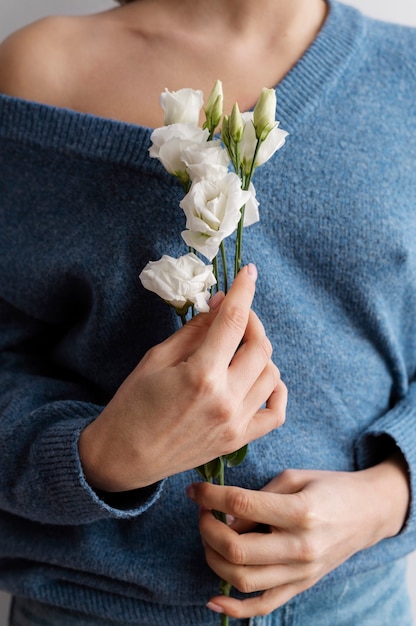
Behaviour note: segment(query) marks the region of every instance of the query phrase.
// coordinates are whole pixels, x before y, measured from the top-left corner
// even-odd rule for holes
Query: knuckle
[[[236,517],[245,519],[245,518],[249,517],[251,509],[251,503],[249,495],[246,491],[240,488],[236,487],[230,490],[228,497],[228,504],[229,512]]]
[[[224,317],[224,322],[228,328],[232,331],[241,333],[245,330],[247,323],[248,318],[247,313],[244,308],[235,304],[226,308],[226,314]]]
[[[267,336],[265,335],[264,335],[260,345],[261,345],[261,348],[264,353],[267,360],[271,358],[273,352],[273,348],[271,343]]]
[[[252,593],[258,590],[256,586],[255,581],[251,579],[247,574],[246,570],[242,569],[236,574],[234,582],[234,587],[243,594],[247,594]]]
[[[224,555],[227,561],[235,565],[244,565],[246,560],[246,556],[245,551],[238,539],[231,541],[225,548]]]
[[[286,417],[286,413],[284,412],[280,412],[276,417],[276,428],[280,428],[285,422]]]
[[[236,437],[238,436],[239,429],[237,423],[233,423],[231,420],[235,412],[233,404],[230,398],[225,397],[221,397],[216,400],[215,405],[215,414],[217,419],[221,422],[226,423],[226,428],[224,434],[224,440],[227,441],[234,442]]]
[[[280,378],[280,374],[279,372],[279,377],[276,382],[276,390],[277,388],[279,394],[280,402],[283,408],[286,408],[288,397],[288,390],[285,384]]]
[[[308,537],[304,538],[299,542],[298,551],[298,555],[299,561],[310,566],[312,566],[318,561],[319,557],[319,550],[317,544]]]
[[[189,387],[192,389],[192,393],[197,397],[213,397],[216,393],[218,382],[217,378],[209,368],[202,368],[194,369],[190,368],[190,383]]]
[[[242,446],[240,445],[242,432],[241,431],[241,424],[239,424],[237,420],[232,421],[231,419],[231,409],[228,415],[226,413],[218,414],[219,418],[223,422],[227,421],[227,425],[223,427],[223,439],[224,447],[226,451],[225,454],[230,454],[237,449],[238,449]]]
[[[142,359],[141,358],[141,363],[147,365],[156,365],[158,362],[160,358],[161,349],[161,345],[157,344],[149,348]]]
[[[286,405],[282,407],[276,412],[276,427],[278,428],[282,426],[285,422],[286,418]]]
[[[281,394],[283,401],[284,399],[286,404],[288,396],[288,391],[287,387],[284,382],[280,379],[280,371],[279,374],[279,380],[278,382],[279,390]]]
[[[290,468],[285,468],[279,475],[279,483],[286,489],[291,490],[292,488],[296,488],[296,472],[298,471]]]
[[[296,519],[297,526],[304,531],[311,531],[317,526],[318,516],[312,503],[304,491],[301,491],[296,494],[298,501],[298,505]]]

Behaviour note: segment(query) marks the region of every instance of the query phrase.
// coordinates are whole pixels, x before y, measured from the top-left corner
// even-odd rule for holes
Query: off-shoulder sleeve
[[[404,456],[408,468],[411,493],[411,502],[408,517],[403,532],[411,532],[416,530],[416,380],[409,385],[407,395],[399,401],[386,413],[372,424],[361,436],[357,441],[356,448],[358,467],[362,469],[372,466],[381,461],[391,450],[398,448]]]
[[[116,495],[97,493],[89,485],[84,476],[78,453],[78,439],[80,433],[104,408],[96,402],[97,393],[82,380],[54,363],[52,356],[55,330],[19,311],[5,301],[0,300],[0,507],[4,510],[29,519],[52,524],[80,524],[110,517],[123,518],[140,515],[157,499],[162,488],[161,484],[144,489]]]

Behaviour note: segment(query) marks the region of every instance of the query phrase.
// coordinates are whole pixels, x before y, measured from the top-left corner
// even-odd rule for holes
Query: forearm
[[[369,539],[368,547],[386,538],[398,535],[406,521],[410,503],[410,488],[408,467],[402,454],[398,450],[384,461],[370,468],[356,472],[355,477],[362,486],[363,495],[366,501],[366,508],[371,514],[373,521],[373,537]]]

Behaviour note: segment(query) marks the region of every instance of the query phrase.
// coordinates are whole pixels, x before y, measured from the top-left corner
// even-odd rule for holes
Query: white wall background
[[[22,26],[42,16],[54,14],[79,14],[102,10],[115,6],[111,0],[0,0],[0,41],[10,33]],[[355,6],[367,14],[382,19],[416,26],[416,4],[415,0],[371,0],[342,0],[346,3]],[[416,553],[409,558],[409,587],[414,608],[414,621],[416,625]],[[7,594],[0,592],[0,626],[6,626],[9,601]]]

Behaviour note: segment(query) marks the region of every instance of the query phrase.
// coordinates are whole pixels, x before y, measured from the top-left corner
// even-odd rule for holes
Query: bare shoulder
[[[55,16],[41,19],[17,31],[6,39],[0,44],[0,92],[13,96],[57,105],[67,97],[66,93],[71,84],[71,50],[73,59],[82,42],[84,27],[84,19],[79,17]]]

